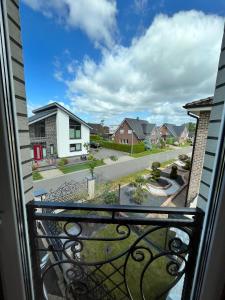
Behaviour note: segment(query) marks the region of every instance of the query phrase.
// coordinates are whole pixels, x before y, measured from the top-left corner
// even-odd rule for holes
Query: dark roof
[[[164,124],[172,134],[173,135],[176,137],[180,137],[180,136],[185,128],[186,127],[183,123],[183,125],[177,125],[166,123]]]
[[[32,122],[33,122],[41,118],[47,117],[49,115],[55,112],[56,114],[57,109],[55,108],[51,108],[53,109],[50,109],[46,111],[42,111],[33,115],[34,116],[29,117],[29,123]]]
[[[85,125],[90,128],[90,126],[84,121],[77,116],[61,105],[59,103],[55,102],[41,107],[32,111],[34,114],[34,116],[31,116],[29,119],[29,123],[32,122],[33,122],[41,118],[44,118],[51,114],[58,109],[62,110],[63,111],[68,114],[71,118]]]
[[[140,139],[145,139],[146,136],[150,135],[152,131],[156,126],[156,124],[152,124],[145,120],[135,119],[129,118],[125,118],[124,121],[126,121],[131,129],[133,130],[136,136]]]
[[[91,129],[90,133],[93,134],[108,134],[109,132],[109,127],[107,126],[102,126],[101,124],[97,123],[88,123],[88,124],[91,128]]]
[[[198,100],[193,101],[184,105],[183,108],[187,109],[194,108],[211,107],[213,103],[213,96],[210,97]]]

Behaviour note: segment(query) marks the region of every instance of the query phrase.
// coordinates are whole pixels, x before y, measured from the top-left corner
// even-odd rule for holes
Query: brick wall
[[[117,143],[121,143],[121,140],[125,139],[128,140],[128,144],[132,144],[132,134],[128,134],[128,130],[131,130],[130,126],[126,123],[128,122],[123,122],[116,132],[114,136],[114,141]],[[137,135],[133,134],[133,144],[137,144],[139,141],[136,136]],[[120,133],[120,130],[124,130],[124,133]]]
[[[205,112],[201,112],[199,118],[199,122],[197,130],[195,146],[193,156],[193,161],[190,180],[189,186],[188,197],[188,202],[189,202],[195,198],[199,191],[200,182],[201,178],[204,159],[205,150],[208,132],[208,128],[210,116],[210,111],[203,111]]]
[[[35,137],[34,129],[35,125],[36,124],[31,124],[29,127],[31,143],[33,144],[44,143],[46,144],[46,148],[47,156],[48,157],[51,155],[50,150],[50,145],[52,144],[54,145],[54,149],[56,152],[57,148],[57,143],[56,124],[56,115],[52,116],[51,116],[45,119],[45,137]]]

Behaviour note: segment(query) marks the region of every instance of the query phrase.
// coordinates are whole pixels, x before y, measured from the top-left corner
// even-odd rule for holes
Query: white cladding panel
[[[85,154],[87,154],[87,150],[84,146],[85,143],[89,143],[90,141],[90,129],[86,126],[82,124],[81,125],[81,139],[70,139],[69,134],[69,116],[63,111],[58,109],[57,114],[57,119],[56,123],[57,129],[57,149],[58,157],[66,157],[79,156]],[[82,150],[80,151],[70,152],[70,144],[79,144],[79,142],[82,146]]]

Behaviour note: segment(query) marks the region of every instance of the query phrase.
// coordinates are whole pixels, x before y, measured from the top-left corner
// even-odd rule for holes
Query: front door
[[[43,158],[43,152],[42,145],[35,145],[33,146],[34,154],[34,160],[37,161],[42,160]]]

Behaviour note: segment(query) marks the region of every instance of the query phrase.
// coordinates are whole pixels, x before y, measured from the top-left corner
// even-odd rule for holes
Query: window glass
[[[70,152],[81,151],[82,150],[82,146],[81,143],[76,143],[78,144],[70,144]]]
[[[50,146],[50,155],[53,155],[54,153],[54,145],[52,143]]]
[[[132,134],[132,130],[128,130],[128,134]]]
[[[81,137],[81,124],[80,124],[77,122],[71,119],[70,118],[69,124],[70,128],[69,131],[70,139],[80,139]]]
[[[45,137],[45,120],[43,120],[39,122],[35,124],[34,125],[34,131],[35,137]]]
[[[124,129],[120,129],[120,134],[123,134],[124,133]]]

